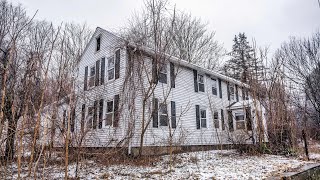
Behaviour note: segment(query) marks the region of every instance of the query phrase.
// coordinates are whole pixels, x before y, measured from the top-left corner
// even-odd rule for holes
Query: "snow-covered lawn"
[[[169,155],[162,156],[158,162],[156,162],[151,166],[116,165],[108,166],[104,166],[93,161],[82,162],[83,166],[80,172],[80,178],[83,179],[177,179],[230,179],[261,179],[272,176],[277,175],[309,163],[315,163],[312,161],[309,162],[293,158],[271,155],[252,156],[244,155],[240,155],[232,150],[212,150],[214,151],[197,152],[193,152],[174,155],[174,162],[170,165],[169,161],[170,157]],[[63,167],[56,166],[50,167],[50,175],[46,171],[44,177],[50,177],[50,179],[60,179],[64,177]],[[71,164],[69,167],[69,176],[73,177],[75,174],[75,164]],[[16,174],[12,177],[15,178]]]

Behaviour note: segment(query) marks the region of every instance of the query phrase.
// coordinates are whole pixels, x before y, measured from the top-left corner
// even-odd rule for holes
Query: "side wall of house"
[[[230,144],[233,142],[229,139],[235,137],[239,134],[246,134],[246,143],[250,143],[253,141],[248,138],[253,133],[237,129],[234,117],[232,123],[234,131],[230,132],[228,126],[228,106],[238,101],[242,101],[243,97],[242,88],[238,87],[238,93],[234,92],[234,100],[228,100],[228,82],[221,80],[221,91],[219,84],[219,78],[205,74],[198,70],[197,73],[203,75],[205,90],[204,92],[195,92],[194,81],[194,70],[187,67],[180,67],[175,64],[175,71],[177,74],[175,81],[175,87],[171,89],[170,80],[170,65],[168,62],[167,67],[167,84],[158,82],[153,98],[158,98],[158,104],[163,103],[167,104],[167,109],[169,122],[167,126],[161,126],[159,113],[158,116],[158,126],[153,128],[153,123],[152,110],[154,109],[152,99],[147,103],[146,122],[150,121],[144,137],[144,146],[165,146],[170,144],[175,145],[202,145],[225,144]],[[136,105],[136,113],[138,118],[135,123],[135,135],[131,143],[131,147],[138,147],[140,142],[142,111],[142,98],[137,98]],[[200,109],[206,111],[205,117],[206,127],[197,128],[196,105],[198,105]],[[172,121],[171,112],[171,101],[175,102],[176,120],[176,128],[170,128],[170,122]],[[212,79],[216,79],[217,95],[213,95],[212,90],[212,85],[214,81]],[[218,112],[218,124],[214,122],[214,112]],[[152,69],[151,58],[145,58],[149,63],[147,68]],[[220,97],[220,92],[222,92],[222,97]],[[254,114],[255,109],[253,109],[252,114]],[[236,94],[238,94],[238,98],[236,98]],[[242,110],[244,114],[244,107]],[[233,112],[233,117],[235,113]]]

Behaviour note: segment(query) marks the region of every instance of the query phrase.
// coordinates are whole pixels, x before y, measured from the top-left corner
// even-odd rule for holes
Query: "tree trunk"
[[[14,147],[15,141],[16,128],[17,120],[13,119],[12,119],[8,121],[7,136],[6,147],[5,152],[5,156],[7,161],[11,161],[14,157],[15,149]]]

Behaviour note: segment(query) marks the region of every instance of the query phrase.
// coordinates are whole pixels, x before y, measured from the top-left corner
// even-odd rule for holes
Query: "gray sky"
[[[189,12],[194,16],[199,17],[205,22],[209,23],[208,29],[216,32],[216,38],[227,50],[231,49],[233,37],[240,32],[245,32],[250,40],[254,38],[259,46],[270,46],[270,51],[273,52],[290,36],[306,37],[320,29],[320,8],[317,0],[191,0],[171,0],[170,5],[176,5],[177,9]],[[143,5],[143,0],[8,0],[15,4],[20,3],[24,5],[29,15],[31,15],[39,9],[36,19],[45,19],[59,25],[60,22],[85,22],[93,29],[98,26],[113,31],[125,26],[129,18],[135,11],[139,11]]]

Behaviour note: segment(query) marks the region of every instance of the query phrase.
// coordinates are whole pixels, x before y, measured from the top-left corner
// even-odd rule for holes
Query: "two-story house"
[[[266,132],[265,113],[261,103],[250,97],[249,86],[231,78],[180,59],[163,53],[158,53],[147,47],[138,47],[125,41],[119,37],[101,28],[97,28],[81,57],[78,67],[78,76],[75,83],[75,92],[77,99],[75,109],[71,111],[71,130],[73,139],[81,134],[84,138],[81,147],[124,147],[128,148],[129,153],[140,146],[151,147],[182,146],[180,147],[224,145],[235,143],[252,143],[257,140],[258,132],[262,132]],[[65,126],[68,113],[68,104],[59,110],[63,121],[60,125]],[[62,133],[57,133],[57,146],[62,142],[60,137]],[[156,55],[165,60],[155,63]],[[267,140],[265,133],[263,133],[263,139]]]

